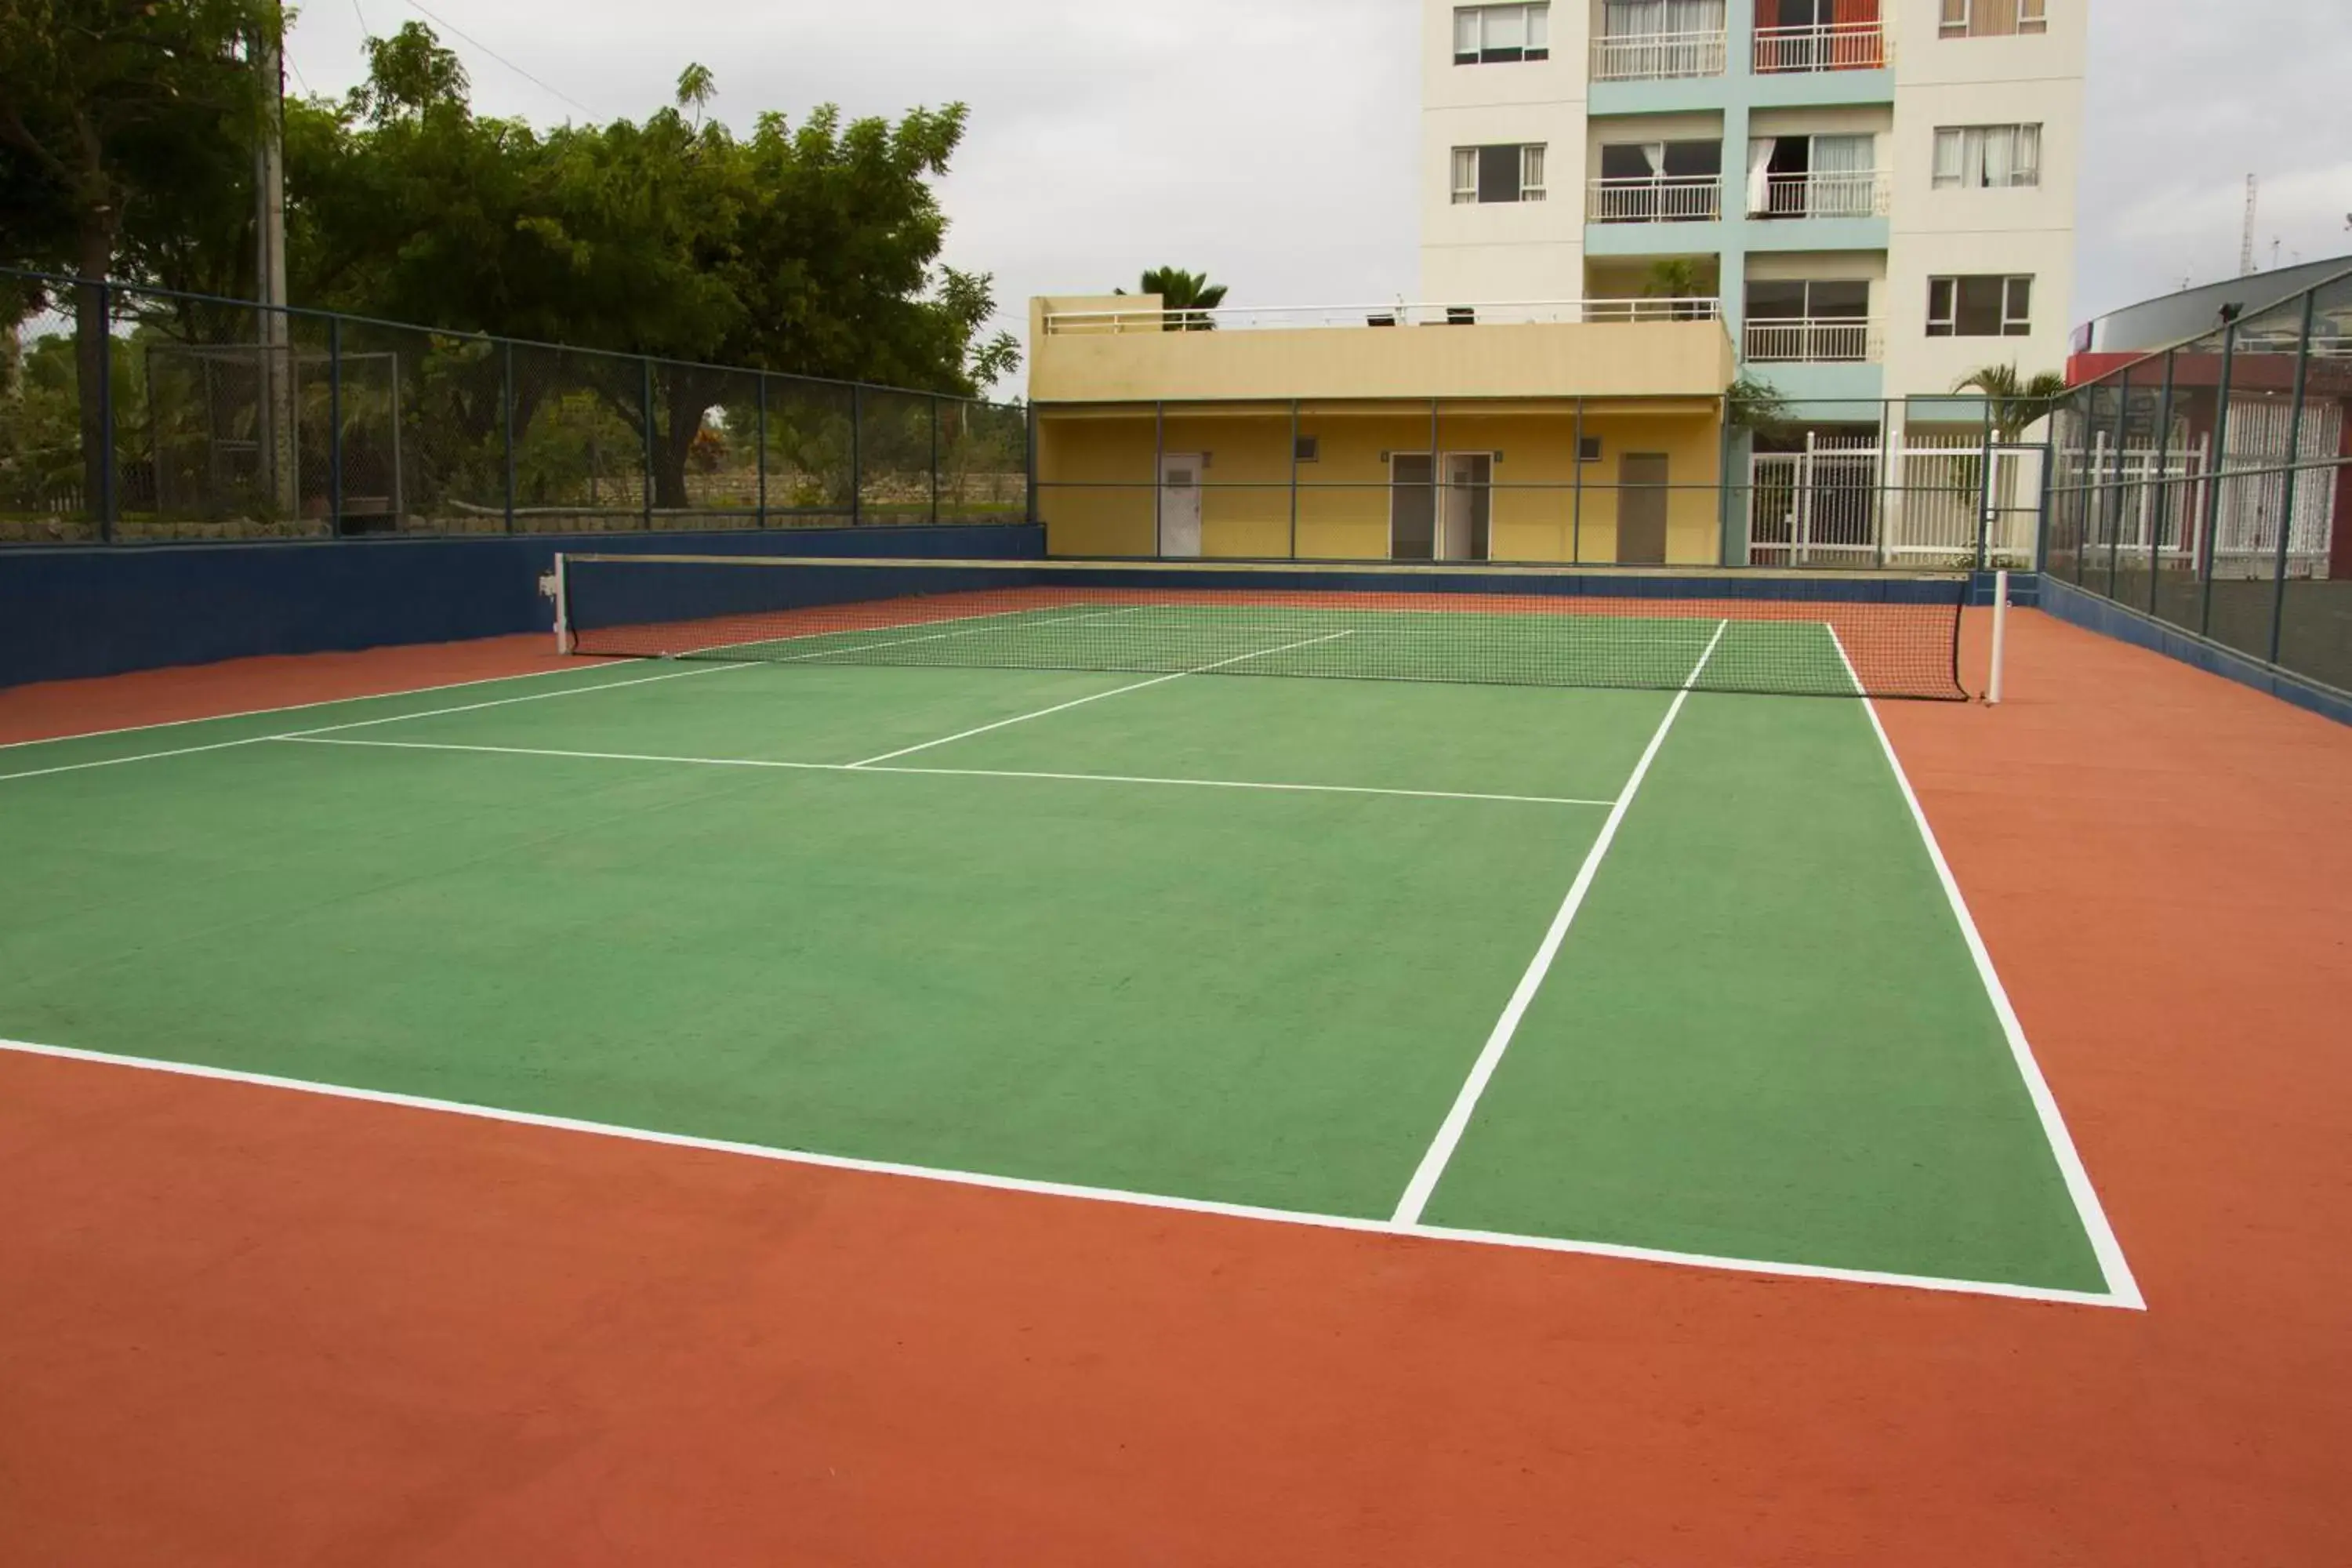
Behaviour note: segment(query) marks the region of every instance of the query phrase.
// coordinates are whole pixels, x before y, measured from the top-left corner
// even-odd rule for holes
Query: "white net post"
[[[554,628],[559,657],[568,657],[573,650],[573,638],[569,607],[567,556],[562,551],[554,554],[551,573],[543,581],[543,589],[552,600],[554,608]]]
[[[1986,700],[1988,705],[1999,705],[2003,700],[2007,623],[2010,596],[2010,571],[2000,569],[1995,575],[1990,680]]]

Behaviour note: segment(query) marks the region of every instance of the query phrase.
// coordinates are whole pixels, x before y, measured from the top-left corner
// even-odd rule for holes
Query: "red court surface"
[[[2070,1308],[1278,1226],[762,1162],[0,1052],[0,1561],[30,1564],[521,1563],[869,1564],[2300,1564],[2344,1562],[2352,1534],[2352,1262],[2346,1002],[2352,969],[2352,731],[2032,613],[2016,617],[2009,705],[1882,707],[2147,1295],[2147,1312]],[[463,678],[544,652],[490,646],[197,670],[87,686],[71,702],[87,728]],[[0,739],[56,722],[63,689],[0,692]]]

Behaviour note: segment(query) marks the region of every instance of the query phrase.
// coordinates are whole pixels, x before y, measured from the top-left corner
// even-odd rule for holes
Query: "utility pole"
[[[283,143],[284,74],[280,45],[274,32],[256,37],[252,54],[262,96],[263,118],[256,150],[257,263],[258,379],[261,454],[266,489],[281,520],[291,520],[299,508],[296,408],[296,368],[292,355],[286,261]]]

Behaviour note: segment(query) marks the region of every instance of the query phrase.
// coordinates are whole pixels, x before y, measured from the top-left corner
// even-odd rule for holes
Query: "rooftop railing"
[[[1104,335],[1175,331],[1423,327],[1702,321],[1720,319],[1720,301],[1710,298],[1678,298],[1457,303],[1410,303],[1402,301],[1324,306],[1220,308],[1213,310],[1129,308],[1048,312],[1044,321],[1046,336]]]

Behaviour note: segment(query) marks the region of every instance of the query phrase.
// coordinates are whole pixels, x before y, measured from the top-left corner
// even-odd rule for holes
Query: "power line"
[[[594,112],[580,101],[532,74],[438,16],[416,0],[405,0],[411,7],[518,75],[593,119]]]

